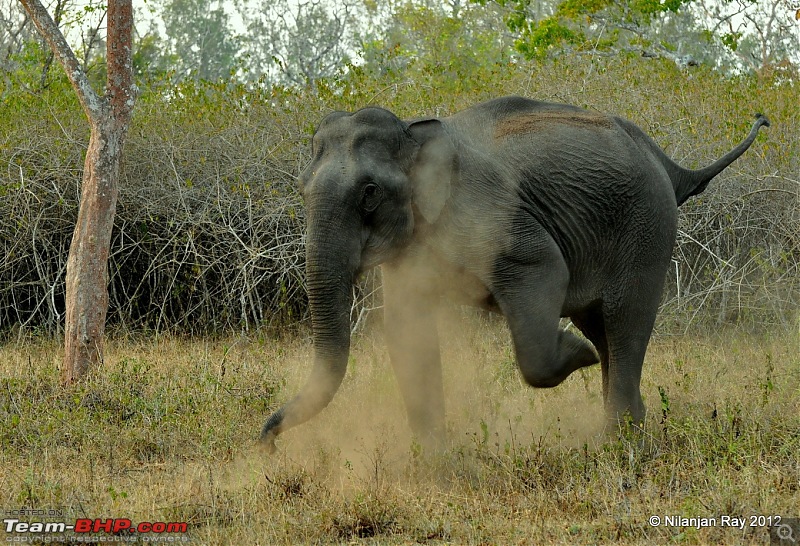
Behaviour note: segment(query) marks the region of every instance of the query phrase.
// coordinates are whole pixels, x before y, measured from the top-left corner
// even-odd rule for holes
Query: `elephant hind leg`
[[[517,264],[507,267],[494,288],[493,293],[510,327],[518,365],[525,381],[534,387],[545,388],[557,386],[577,369],[597,363],[598,357],[591,345],[573,333],[559,329],[559,321],[569,279],[567,268],[560,254],[553,252],[549,258],[542,256],[540,263],[525,266]]]
[[[620,313],[611,316],[620,318],[611,322],[611,333],[606,332],[606,320],[602,311],[602,306],[598,305],[586,311],[572,316],[571,320],[595,346],[601,358],[603,398],[609,426],[616,427],[628,416],[637,424],[644,421],[645,411],[640,392],[640,380],[645,348],[649,339],[649,330],[646,336],[644,332],[648,321],[640,327],[631,325],[630,322],[621,320]],[[620,328],[621,324],[629,324],[627,328]]]
[[[570,317],[573,323],[594,346],[599,353],[602,372],[602,389],[604,402],[608,397],[609,355],[608,343],[601,305],[599,302],[598,304],[580,313]]]
[[[649,291],[640,290],[611,306],[603,304],[603,320],[606,333],[608,356],[607,373],[604,373],[604,393],[606,411],[609,421],[619,423],[631,418],[635,424],[643,424],[645,417],[645,407],[641,396],[640,387],[644,361],[658,309],[662,287],[662,283],[654,283]],[[631,283],[642,287],[645,283]]]

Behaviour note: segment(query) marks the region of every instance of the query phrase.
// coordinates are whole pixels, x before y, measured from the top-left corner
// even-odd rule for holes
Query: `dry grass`
[[[408,434],[380,333],[362,335],[355,345],[348,377],[333,404],[317,419],[280,437],[278,454],[268,459],[253,447],[263,419],[305,379],[312,349],[306,339],[241,339],[222,341],[167,339],[125,340],[109,344],[105,366],[76,389],[58,387],[56,366],[61,350],[49,341],[4,346],[0,352],[0,509],[64,507],[68,517],[123,517],[138,521],[187,521],[195,544],[301,544],[312,543],[433,544],[652,543],[725,544],[768,542],[766,529],[650,527],[648,516],[800,515],[800,340],[797,331],[759,339],[731,334],[700,338],[660,338],[652,342],[642,386],[649,411],[646,433],[638,437],[601,436],[600,368],[576,374],[556,390],[536,391],[523,386],[514,366],[505,329],[500,323],[470,316],[465,319],[473,328],[449,328],[444,345],[449,431],[449,446],[442,454],[423,456]]]

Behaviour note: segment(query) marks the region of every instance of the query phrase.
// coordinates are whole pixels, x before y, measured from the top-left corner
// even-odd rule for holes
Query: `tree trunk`
[[[114,119],[110,116],[98,122],[92,119],[92,129],[84,167],[81,198],[77,222],[70,247],[66,270],[65,357],[61,373],[63,383],[73,383],[103,359],[104,329],[108,305],[108,270],[107,266],[118,192],[118,179],[121,147],[124,137],[115,126]]]
[[[72,383],[103,359],[105,321],[108,307],[108,273],[107,266],[118,192],[119,169],[122,150],[136,95],[132,72],[132,38],[133,16],[131,0],[108,0],[107,75],[106,93],[102,98],[94,91],[75,56],[57,26],[39,0],[20,0],[39,31],[43,35],[66,72],[91,125],[91,134],[85,162],[78,218],[70,248],[66,274],[65,354],[62,371],[62,381]]]

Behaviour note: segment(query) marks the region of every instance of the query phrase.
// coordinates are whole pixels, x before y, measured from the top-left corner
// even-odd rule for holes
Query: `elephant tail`
[[[670,172],[674,187],[678,206],[682,204],[690,197],[702,193],[706,188],[711,180],[726,168],[747,150],[756,138],[760,127],[765,126],[769,127],[770,123],[767,117],[759,113],[747,137],[733,149],[712,164],[704,168],[696,170],[688,170],[676,165]]]

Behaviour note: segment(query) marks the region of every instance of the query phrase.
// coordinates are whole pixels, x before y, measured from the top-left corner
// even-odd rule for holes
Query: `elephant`
[[[259,441],[272,453],[277,435],[316,416],[334,398],[346,372],[350,346],[350,316],[354,284],[358,275],[378,265],[382,266],[385,340],[414,438],[439,444],[445,429],[444,393],[435,309],[445,299],[501,313],[509,326],[517,365],[526,383],[539,389],[557,386],[576,370],[601,362],[604,407],[609,423],[644,423],[645,409],[640,391],[643,362],[657,314],[677,232],[678,206],[706,189],[709,182],[749,148],[768,119],[759,113],[747,137],[731,151],[704,168],[694,171],[679,166],[641,129],[626,119],[566,105],[511,96],[480,103],[447,117],[403,121],[386,109],[368,106],[353,113],[333,112],[322,120],[312,138],[311,159],[297,180],[306,205],[306,270],[314,352],[312,371],[301,391],[266,420]],[[569,317],[585,338],[559,326],[561,317]]]

